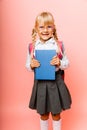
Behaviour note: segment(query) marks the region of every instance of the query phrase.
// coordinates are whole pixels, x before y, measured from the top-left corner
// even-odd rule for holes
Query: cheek
[[[41,31],[37,30],[37,34],[40,35],[41,33]]]
[[[51,30],[50,35],[53,35],[53,31],[52,32]]]

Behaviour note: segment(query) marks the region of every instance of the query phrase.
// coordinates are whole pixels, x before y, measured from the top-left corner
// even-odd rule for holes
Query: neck
[[[40,41],[44,43],[51,39],[53,37],[48,38],[50,39],[44,40],[40,38]]]

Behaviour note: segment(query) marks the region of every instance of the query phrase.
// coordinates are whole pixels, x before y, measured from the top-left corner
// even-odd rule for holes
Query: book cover
[[[35,55],[36,59],[40,62],[40,66],[41,67],[35,68],[35,79],[40,80],[55,80],[55,66],[52,66],[50,63],[51,59],[52,61],[53,56],[57,55],[56,54],[56,51],[54,50],[35,50]]]

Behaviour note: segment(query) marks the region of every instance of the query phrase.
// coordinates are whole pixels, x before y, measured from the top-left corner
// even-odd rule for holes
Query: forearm
[[[25,67],[26,67],[28,71],[33,71],[32,67],[31,66],[31,57],[28,53],[27,56]]]
[[[60,64],[59,68],[61,69],[65,69],[69,67],[69,61],[67,57],[65,55],[62,59],[61,61],[60,59]]]

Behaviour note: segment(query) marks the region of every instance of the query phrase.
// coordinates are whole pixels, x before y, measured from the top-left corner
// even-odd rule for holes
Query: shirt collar
[[[44,43],[47,44],[51,44],[49,43],[54,44],[55,44],[56,40],[55,42],[54,38],[52,38],[48,40]],[[43,44],[39,38],[36,42],[36,45],[41,44]]]

